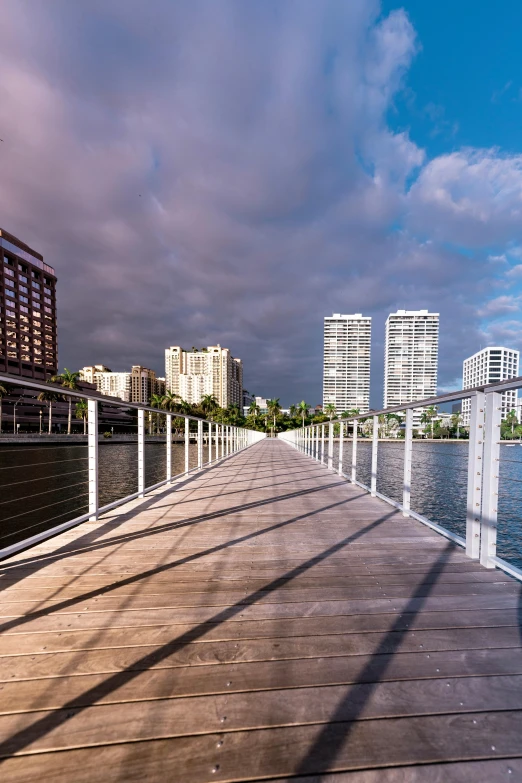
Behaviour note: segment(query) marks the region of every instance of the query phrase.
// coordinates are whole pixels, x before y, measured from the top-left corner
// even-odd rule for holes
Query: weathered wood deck
[[[182,781],[231,781],[293,779],[371,783],[522,780],[522,656],[520,630],[520,584],[499,573],[484,570],[447,541],[278,441],[265,441],[203,473],[177,489],[155,493],[141,505],[132,503],[92,524],[86,524],[0,564],[2,592],[0,654],[0,777],[2,781]]]

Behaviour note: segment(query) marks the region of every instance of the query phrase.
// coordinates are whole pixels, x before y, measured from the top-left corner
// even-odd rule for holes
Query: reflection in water
[[[87,449],[85,444],[62,446],[0,446],[0,543],[4,547],[87,512]],[[465,535],[468,442],[436,443],[417,441],[413,443],[411,509],[461,536]],[[498,555],[522,567],[522,447],[503,445],[501,449],[499,501]],[[135,442],[125,443],[101,443],[99,449],[99,494],[100,506],[137,492],[137,447]],[[402,501],[403,453],[404,442],[379,442],[377,490],[398,502]],[[166,474],[165,443],[147,443],[145,447],[146,487],[164,480]],[[369,487],[371,464],[371,442],[360,440],[358,445],[357,479]],[[173,443],[172,448],[172,471],[174,475],[184,472],[184,444]],[[344,474],[351,475],[351,441],[346,441],[343,459]],[[189,464],[192,469],[197,463],[197,446],[190,444]],[[338,465],[338,444],[334,443],[334,467]],[[203,462],[208,461],[208,445],[204,446]]]
[[[83,444],[82,445],[0,446],[0,545],[5,547],[86,513],[88,508],[87,446]],[[101,443],[99,447],[99,505],[103,506],[138,491],[137,442],[121,443]],[[166,451],[164,443],[145,443],[145,467],[146,487],[166,479]],[[172,474],[176,475],[184,472],[184,444],[172,443]],[[197,466],[197,446],[191,443],[189,453],[190,468]],[[204,447],[203,461],[208,460],[208,448]]]

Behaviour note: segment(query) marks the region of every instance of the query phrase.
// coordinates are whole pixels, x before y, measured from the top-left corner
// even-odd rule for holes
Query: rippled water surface
[[[83,444],[49,445],[0,446],[0,546],[5,547],[81,515],[88,511],[87,446]],[[99,504],[102,506],[136,492],[138,488],[137,459],[137,443],[103,443],[99,444]],[[164,443],[145,443],[145,486],[151,486],[166,478],[166,451]],[[172,474],[176,475],[184,472],[184,444],[172,443]],[[190,444],[189,468],[197,466],[197,446]],[[204,446],[203,461],[208,460],[208,448]]]
[[[35,445],[26,446],[0,446],[0,545],[7,546],[87,512],[87,445]],[[461,536],[465,535],[468,442],[431,443],[416,441],[413,446],[411,508]],[[501,445],[499,498],[498,555],[522,568],[522,446]],[[99,449],[99,483],[100,505],[106,504],[137,491],[137,447],[135,443],[101,443]],[[397,501],[402,501],[403,442],[379,442],[377,491]],[[148,443],[145,448],[146,468],[146,485],[150,486],[164,479],[166,474],[165,443]],[[357,479],[366,485],[370,485],[371,442],[358,441]],[[173,475],[184,471],[184,444],[172,444]],[[344,450],[343,469],[348,476],[351,470],[351,441],[346,441]],[[197,447],[190,444],[190,467],[195,467],[197,460]],[[338,443],[334,446],[334,466],[338,464]],[[204,447],[204,461],[208,460],[208,448]]]

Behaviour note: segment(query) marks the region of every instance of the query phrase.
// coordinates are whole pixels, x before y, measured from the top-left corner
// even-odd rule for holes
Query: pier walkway
[[[131,503],[0,563],[0,759],[2,783],[25,782],[161,781],[186,783],[289,779],[324,783],[485,782],[522,780],[522,655],[520,629],[520,583],[498,571],[483,569],[455,545],[280,441],[265,440],[180,484]]]

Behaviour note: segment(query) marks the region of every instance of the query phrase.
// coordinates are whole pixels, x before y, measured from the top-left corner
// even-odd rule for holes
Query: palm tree
[[[511,440],[514,436],[514,428],[518,421],[517,415],[515,410],[511,410],[506,414],[505,421],[507,425],[511,425]]]
[[[249,415],[253,417],[255,424],[257,421],[257,417],[260,413],[260,409],[255,400],[253,400],[250,404],[248,411]]]
[[[458,440],[460,437],[460,426],[462,422],[462,417],[461,412],[457,412],[452,415],[452,424],[453,426],[456,430],[456,436]]]
[[[155,408],[165,408],[165,395],[153,394],[150,399],[150,407]],[[153,430],[152,417],[153,414],[149,412],[149,424],[150,422],[149,430]],[[159,414],[156,414],[156,426],[157,434],[159,434]],[[150,434],[154,434],[152,431]]]
[[[302,425],[304,428],[305,424],[305,418],[308,413],[308,404],[303,400],[298,404],[297,408],[302,417]]]
[[[434,434],[434,420],[438,413],[436,406],[430,406],[423,410],[420,420],[423,424],[431,424],[431,437],[433,440]]]
[[[64,396],[54,391],[50,390],[48,391],[44,391],[39,394],[37,398],[39,402],[46,402],[48,406],[48,434],[50,435],[52,432],[52,403],[64,398],[62,397]]]
[[[212,394],[208,394],[203,396],[199,404],[202,410],[206,417],[212,418],[211,414],[219,407],[218,402]]]
[[[289,408],[289,412],[290,418],[294,419],[296,418],[298,414],[298,410],[296,405],[292,404]]]
[[[88,416],[88,405],[87,400],[81,399],[76,403],[75,410],[75,415],[77,419],[83,420],[83,434],[86,435],[86,428]]]
[[[56,375],[51,378],[51,382],[56,383],[60,383],[63,387],[73,391],[78,390],[78,384],[77,382],[80,376],[80,372],[72,372],[65,368],[61,374]],[[68,423],[67,434],[71,435],[72,413],[72,397],[68,394]]]
[[[167,390],[163,396],[163,407],[168,410],[172,412],[177,410],[181,399],[179,395],[171,392],[170,390]]]
[[[325,405],[324,412],[329,416],[331,422],[333,418],[336,414],[336,409],[334,404],[333,403],[329,403]]]
[[[276,426],[276,416],[280,413],[281,409],[280,402],[279,398],[275,398],[267,400],[267,407],[268,413],[273,419],[273,431],[275,434]]]
[[[9,385],[8,384],[4,385],[0,384],[0,434],[2,431],[2,401],[3,397],[8,395],[11,390]]]

